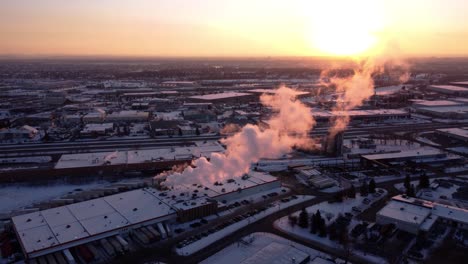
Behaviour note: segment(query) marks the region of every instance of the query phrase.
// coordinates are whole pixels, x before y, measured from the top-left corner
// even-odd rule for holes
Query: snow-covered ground
[[[217,263],[230,264],[236,264],[241,262],[255,254],[259,251],[272,243],[277,243],[293,247],[302,251],[310,255],[310,259],[312,260],[316,258],[329,259],[334,259],[336,263],[344,263],[345,260],[335,259],[331,256],[319,251],[307,247],[270,233],[263,233],[257,232],[243,238],[244,243],[236,243],[232,244],[215,254],[201,262],[201,264],[213,264]]]
[[[252,216],[232,224],[220,230],[200,239],[181,248],[176,248],[176,253],[179,255],[183,255],[187,256],[192,254],[223,238],[250,224],[255,222],[280,210],[285,208],[314,198],[314,196],[307,196],[296,196],[299,198],[282,203],[279,202],[274,206],[268,208],[264,211]]]
[[[340,214],[350,213],[354,212],[351,208],[356,207],[362,211],[370,207],[372,203],[386,196],[387,191],[382,189],[376,189],[378,190],[382,190],[384,193],[378,197],[375,197],[371,194],[366,197],[363,197],[357,194],[355,199],[346,199],[340,203],[332,203],[324,202],[305,208],[310,216],[319,210],[327,225],[331,224]],[[274,224],[276,228],[284,232],[307,239],[331,248],[344,249],[337,241],[333,241],[326,237],[320,237],[316,234],[310,233],[310,228],[302,228],[296,225],[291,226],[288,215],[277,220]],[[357,250],[353,250],[353,254],[358,255],[374,263],[386,263],[386,260],[380,257],[367,254]],[[359,222],[358,220],[352,219],[348,230],[352,230]],[[369,199],[371,202],[367,205],[363,203],[365,198]],[[300,212],[299,210],[291,215],[293,215],[298,217]]]

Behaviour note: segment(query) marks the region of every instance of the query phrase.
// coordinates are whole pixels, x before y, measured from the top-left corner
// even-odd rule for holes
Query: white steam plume
[[[252,163],[258,162],[262,158],[278,158],[291,151],[293,147],[310,148],[314,146],[313,140],[309,138],[308,133],[315,124],[309,108],[302,104],[299,100],[295,100],[296,91],[286,87],[280,87],[275,95],[262,95],[260,99],[262,104],[272,108],[274,112],[273,116],[268,120],[269,127],[263,130],[258,126],[249,124],[243,127],[241,131],[223,140],[226,147],[225,153],[212,153],[209,160],[204,157],[202,157],[192,162],[192,166],[187,167],[181,172],[171,172],[156,176],[156,178],[163,177],[167,177],[163,185],[170,186],[187,183],[196,183],[205,184],[223,180],[227,178],[238,177],[249,172]]]
[[[336,77],[328,77],[332,85],[336,87],[336,92],[341,94],[336,105],[332,110],[334,117],[333,123],[329,131],[329,139],[333,139],[337,134],[345,130],[350,120],[348,113],[348,111],[353,109],[362,105],[364,101],[370,98],[374,93],[374,85],[373,74],[385,73],[398,74],[400,83],[403,83],[407,81],[409,77],[409,65],[397,57],[382,56],[378,57],[372,57],[358,63],[357,64],[352,75],[344,78]],[[325,76],[328,72],[324,71],[321,76]]]

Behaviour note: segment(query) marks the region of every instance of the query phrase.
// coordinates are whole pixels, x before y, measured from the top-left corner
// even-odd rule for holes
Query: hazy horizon
[[[169,1],[165,0],[111,1],[107,0],[95,1],[84,0],[71,2],[54,0],[35,1],[29,0],[4,0],[0,12],[0,56],[94,56],[117,57],[297,57],[307,56],[344,57],[383,51],[405,57],[468,57],[468,25],[464,16],[468,11],[468,2],[461,0],[398,1],[382,0],[334,1],[318,2],[302,0],[287,1],[219,1],[205,0],[196,2],[179,0]]]

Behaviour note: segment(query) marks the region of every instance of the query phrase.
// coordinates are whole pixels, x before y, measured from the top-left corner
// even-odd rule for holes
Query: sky
[[[351,56],[376,52],[392,52],[407,56],[468,56],[468,1],[463,0],[290,0],[93,0],[0,0],[0,55],[65,55],[166,56],[172,57],[215,56]]]

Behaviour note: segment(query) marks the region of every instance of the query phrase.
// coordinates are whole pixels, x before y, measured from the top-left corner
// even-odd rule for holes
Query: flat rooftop
[[[110,165],[134,164],[150,162],[158,162],[190,159],[203,156],[208,158],[212,152],[223,152],[224,148],[220,145],[216,143],[207,144],[198,144],[197,146],[185,147],[164,148],[135,150],[108,152],[82,153],[76,154],[66,154],[61,156],[55,167],[55,169],[85,167],[92,167]]]
[[[54,208],[32,213],[16,216],[12,218],[13,223],[26,253],[30,253],[92,236],[139,223],[171,215],[175,213],[173,209],[164,203],[155,195],[150,191],[156,189],[150,188],[144,188],[105,197]]]
[[[377,154],[363,155],[362,157],[366,159],[373,160],[391,159],[408,158],[423,158],[432,156],[437,155],[444,154],[444,153],[437,149],[415,149],[413,150],[408,150],[397,152],[387,153]]]
[[[278,89],[268,89],[261,88],[257,89],[251,89],[246,92],[257,93],[276,94]],[[309,92],[301,91],[293,90],[295,96],[305,95],[309,94]]]
[[[437,129],[436,131],[453,135],[467,139],[468,139],[468,130],[460,128],[448,128],[444,129]]]
[[[376,214],[394,219],[400,220],[400,221],[414,224],[421,225],[424,221],[431,213],[431,209],[423,207],[417,205],[409,204],[393,200],[392,200],[383,208]]]
[[[431,85],[430,87],[438,89],[453,91],[468,92],[468,88],[463,87],[459,86],[451,85]]]
[[[205,100],[215,100],[231,98],[247,96],[251,96],[253,95],[249,93],[233,92],[224,92],[222,93],[218,93],[202,95],[192,96],[188,98],[194,99]]]

